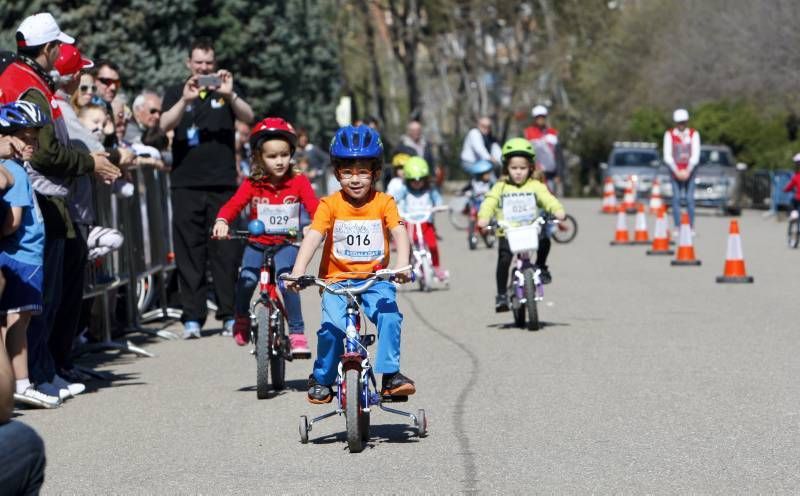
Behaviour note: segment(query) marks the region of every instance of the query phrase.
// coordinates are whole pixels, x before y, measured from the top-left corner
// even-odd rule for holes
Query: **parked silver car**
[[[667,169],[662,163],[660,151],[656,143],[646,142],[615,142],[607,163],[600,164],[603,174],[603,181],[607,177],[611,177],[618,197],[622,196],[629,177],[633,178],[637,187],[637,198],[649,198],[653,179],[658,174],[667,173]]]
[[[704,207],[719,208],[723,214],[739,215],[742,207],[743,173],[747,168],[746,164],[736,162],[731,151],[727,146],[717,145],[701,145],[700,158],[697,170],[694,175],[695,187],[695,201],[697,206]],[[672,196],[672,186],[669,172],[665,169],[659,172],[659,178],[662,185],[662,196],[669,202]]]

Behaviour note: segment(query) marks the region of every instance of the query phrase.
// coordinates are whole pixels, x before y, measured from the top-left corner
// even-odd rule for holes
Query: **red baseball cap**
[[[59,50],[60,50],[58,58],[55,62],[54,67],[62,76],[68,76],[76,74],[83,69],[92,68],[94,65],[92,61],[83,57],[78,49],[73,45],[65,44],[61,43]]]

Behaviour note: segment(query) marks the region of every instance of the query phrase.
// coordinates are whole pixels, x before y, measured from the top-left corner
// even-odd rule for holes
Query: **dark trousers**
[[[71,356],[73,341],[78,330],[83,303],[83,296],[84,282],[88,253],[88,249],[80,231],[76,228],[76,237],[64,241],[62,282],[61,301],[55,315],[54,325],[48,342],[49,348],[57,370],[73,368]]]
[[[513,254],[510,249],[508,241],[504,235],[498,238],[498,260],[496,270],[496,276],[497,294],[506,294],[507,292],[510,267],[513,259]],[[551,245],[551,241],[549,237],[545,236],[540,236],[535,265],[541,268],[547,268],[546,262],[548,257]]]
[[[19,422],[13,421],[0,425],[0,496],[11,495],[37,495],[44,481],[46,460],[44,443],[37,433],[31,428]]]
[[[47,383],[52,381],[56,372],[54,362],[48,345],[50,336],[54,325],[56,314],[62,299],[64,256],[65,239],[57,237],[46,237],[44,255],[43,312],[32,317],[26,333],[28,344],[28,363],[30,380],[35,384]]]
[[[207,286],[206,271],[207,263],[210,268],[217,300],[218,309],[216,317],[221,320],[232,319],[234,312],[234,294],[238,265],[241,257],[242,247],[238,241],[210,239],[210,231],[221,206],[231,198],[235,190],[230,188],[173,188],[171,197],[173,214],[173,236],[175,256],[179,283],[179,295],[183,310],[182,322],[196,321],[203,325],[207,314]]]

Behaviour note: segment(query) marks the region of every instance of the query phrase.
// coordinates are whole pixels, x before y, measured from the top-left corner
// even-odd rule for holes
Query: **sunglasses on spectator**
[[[149,110],[149,114],[153,115],[162,113],[162,109],[158,108],[152,108],[150,109]]]
[[[103,78],[100,77],[96,79],[105,85],[108,86],[112,85],[120,86],[121,79]]]
[[[79,88],[82,93],[93,93],[97,91],[97,86],[95,85],[81,85]]]
[[[349,179],[353,177],[353,176],[357,176],[362,179],[366,179],[371,177],[373,173],[373,169],[368,169],[364,168],[360,169],[341,168],[343,169],[338,169],[338,173],[341,178],[345,179]]]

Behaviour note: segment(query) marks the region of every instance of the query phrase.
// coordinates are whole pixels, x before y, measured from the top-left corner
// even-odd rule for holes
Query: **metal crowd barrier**
[[[102,316],[100,323],[101,341],[90,345],[80,352],[100,350],[117,350],[148,356],[155,356],[125,339],[115,339],[113,317],[116,313],[117,293],[121,287],[125,290],[125,308],[121,334],[144,333],[167,339],[179,339],[170,330],[143,328],[142,324],[160,320],[179,319],[182,311],[168,307],[167,288],[170,274],[175,268],[170,226],[171,212],[169,197],[169,175],[152,167],[128,168],[134,188],[133,195],[127,198],[113,196],[110,186],[95,182],[95,201],[96,225],[116,228],[125,237],[121,249],[89,263],[83,299],[98,298]],[[157,308],[150,308],[157,298]]]

